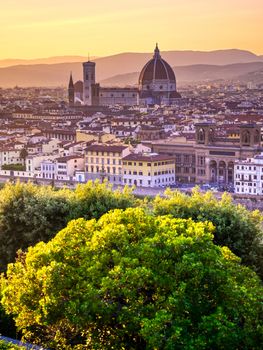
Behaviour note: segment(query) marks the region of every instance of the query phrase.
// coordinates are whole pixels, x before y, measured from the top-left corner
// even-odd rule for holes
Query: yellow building
[[[125,145],[116,145],[98,144],[94,144],[89,146],[85,150],[85,172],[86,180],[92,180],[99,179],[102,181],[105,179],[114,184],[122,184],[122,158],[126,156],[130,151],[129,146]]]
[[[134,185],[140,187],[167,187],[175,183],[175,158],[167,155],[162,155],[154,153],[132,153],[123,158],[123,184]]]

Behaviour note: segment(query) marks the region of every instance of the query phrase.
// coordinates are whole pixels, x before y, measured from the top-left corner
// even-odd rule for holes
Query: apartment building
[[[0,150],[0,166],[5,165],[17,164],[21,164],[22,165],[24,161],[22,160],[24,159],[20,158],[21,149],[9,148],[3,148],[1,149]]]
[[[93,180],[98,179],[102,181],[105,179],[114,184],[122,184],[122,158],[130,153],[130,147],[127,145],[116,145],[98,144],[94,144],[87,147],[85,153],[85,164],[86,180]]]
[[[167,187],[175,183],[175,160],[173,156],[166,155],[162,155],[155,153],[132,153],[123,158],[123,185],[134,185],[140,187]]]
[[[40,166],[41,168],[41,177],[45,179],[63,180],[67,181],[71,180],[75,177],[75,173],[78,171],[84,170],[84,157],[73,155],[71,156],[59,157],[55,159],[46,159],[42,161]]]
[[[249,158],[245,160],[236,162],[234,168],[234,175],[235,179],[234,183],[235,193],[242,194],[263,195],[263,153],[259,154],[261,155],[257,155],[253,158]]]

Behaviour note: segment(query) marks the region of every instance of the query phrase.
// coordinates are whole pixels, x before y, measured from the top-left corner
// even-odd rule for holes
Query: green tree
[[[263,341],[262,308],[262,283],[253,271],[239,264],[239,258],[232,254],[228,248],[220,248],[213,243],[214,226],[210,222],[196,223],[191,220],[177,219],[168,216],[158,217],[147,215],[143,209],[135,208],[124,210],[116,210],[104,215],[97,221],[80,219],[72,221],[47,244],[42,242],[29,249],[27,254],[21,253],[16,263],[9,265],[6,278],[1,279],[2,303],[7,312],[13,314],[17,325],[27,340],[34,341],[51,348],[90,349],[185,349],[189,350],[220,349],[260,349]]]
[[[23,164],[25,164],[25,161],[28,155],[28,152],[26,148],[25,147],[21,149],[20,153],[20,157],[23,161]]]
[[[122,191],[116,190],[114,192],[109,184],[89,181],[87,184],[77,186],[76,190],[72,191],[67,189],[56,190],[49,186],[36,186],[31,183],[27,184],[18,182],[14,185],[9,183],[0,191],[0,270],[4,271],[7,263],[15,261],[16,252],[20,249],[25,250],[28,246],[33,245],[40,241],[48,241],[72,219],[82,217],[88,219],[93,218],[98,218],[111,209],[118,208],[126,208],[135,205],[136,201],[127,187]]]
[[[0,191],[0,267],[2,271],[5,270],[7,263],[14,261],[17,250],[21,249],[25,250],[28,246],[33,245],[40,241],[48,241],[57,232],[67,224],[66,217],[69,212],[69,204],[68,197],[71,193],[62,191],[57,192],[48,187],[37,187],[30,183],[28,185],[18,182],[14,185],[9,183]]]
[[[112,209],[118,208],[123,209],[134,206],[136,202],[131,190],[127,186],[122,190],[116,189],[114,192],[111,184],[107,182],[100,183],[97,179],[95,182],[89,181],[85,184],[81,184],[77,185],[71,200],[70,205],[70,212],[68,220],[72,219],[76,219],[82,217],[86,219],[96,218],[97,219],[102,215]]]
[[[262,215],[258,210],[254,211],[249,211],[243,206],[234,204],[231,196],[225,193],[220,201],[210,192],[203,194],[196,187],[190,196],[177,191],[166,190],[166,198],[156,197],[153,203],[153,210],[156,215],[165,215],[169,214],[177,218],[191,218],[195,221],[210,221],[215,225],[214,239],[214,243],[221,246],[227,246],[235,254],[240,257],[243,264],[250,266],[263,278],[263,246]]]

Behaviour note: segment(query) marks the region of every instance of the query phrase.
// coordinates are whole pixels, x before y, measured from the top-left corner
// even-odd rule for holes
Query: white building
[[[57,157],[56,164],[56,173],[55,178],[58,180],[72,180],[75,176],[76,171],[84,171],[84,156],[74,155],[69,155],[71,156],[66,156],[58,158]]]
[[[33,172],[41,170],[41,163],[45,161],[51,161],[55,160],[58,156],[58,155],[37,154],[33,154],[35,155],[28,155],[26,159],[25,166],[26,164],[26,171],[29,172]]]
[[[261,155],[257,155],[253,158],[249,158],[245,160],[236,162],[234,168],[234,181],[235,193],[240,194],[263,195],[263,153],[259,154]]]
[[[21,149],[17,149],[14,147],[12,148],[2,148],[0,151],[0,167],[4,165],[9,165],[20,164],[22,165],[24,161],[22,160],[24,159],[20,158]]]
[[[41,178],[53,180],[55,179],[56,169],[56,163],[54,159],[46,159],[41,162],[41,170],[40,175],[41,173]]]
[[[41,177],[45,179],[56,180],[62,180],[67,181],[74,180],[76,172],[80,171],[84,171],[84,156],[72,155],[70,156],[59,157],[55,159],[46,159],[41,162]]]

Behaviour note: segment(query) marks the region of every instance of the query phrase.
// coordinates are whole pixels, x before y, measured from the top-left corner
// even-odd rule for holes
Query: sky
[[[257,54],[263,54],[263,0],[97,0],[0,0],[0,59],[9,58],[35,58],[66,55],[103,56],[124,52],[152,52],[156,41],[162,51],[173,50],[203,50],[208,51],[218,49],[236,48],[249,50]]]

